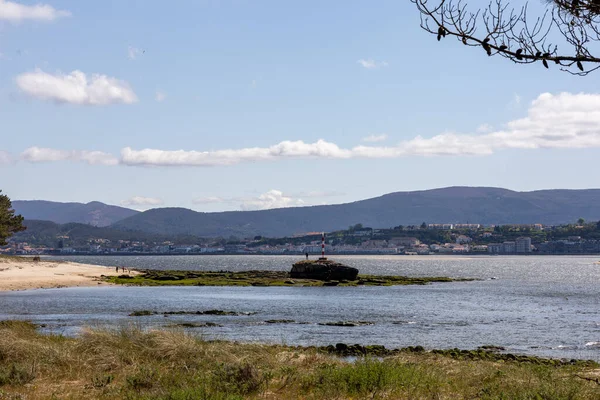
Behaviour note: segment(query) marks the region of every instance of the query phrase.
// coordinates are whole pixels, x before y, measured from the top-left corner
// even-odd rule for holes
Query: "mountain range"
[[[399,225],[419,225],[423,222],[432,223],[528,224],[539,223],[551,225],[575,222],[579,218],[590,220],[600,220],[600,189],[568,190],[561,189],[520,192],[500,188],[478,187],[451,187],[420,191],[390,193],[379,197],[344,204],[286,208],[257,211],[239,211],[204,213],[182,208],[159,208],[141,212],[95,202],[89,203],[13,202],[15,210],[27,219],[42,219],[59,223],[80,222],[127,231],[136,231],[165,235],[190,235],[202,237],[228,237],[232,235],[242,237],[258,235],[278,237],[308,232],[341,230],[357,223],[376,228],[387,228]]]
[[[26,219],[51,221],[59,224],[72,223],[80,223],[100,227],[109,226],[117,222],[140,212],[117,206],[109,205],[96,201],[85,203],[66,203],[38,200],[31,200],[27,201],[17,200],[12,202],[13,208],[17,214],[23,215]]]

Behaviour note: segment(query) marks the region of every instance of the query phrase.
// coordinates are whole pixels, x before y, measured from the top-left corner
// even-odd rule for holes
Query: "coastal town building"
[[[389,243],[385,240],[368,240],[363,242],[362,241],[361,247],[364,248],[387,248]]]
[[[479,224],[472,224],[466,223],[464,224],[453,224],[453,229],[464,230],[462,229],[472,230],[476,230],[480,228],[482,226]]]
[[[516,243],[513,241],[506,241],[502,243],[502,248],[501,252],[505,254],[511,254],[516,253]]]
[[[454,225],[452,224],[428,224],[428,229],[448,230],[450,230],[454,229]]]
[[[389,238],[388,243],[389,245],[394,246],[414,247],[419,245],[422,243],[417,238],[413,237],[394,237],[390,239]]]
[[[468,236],[464,235],[458,235],[456,238],[456,243],[459,244],[466,244],[472,242],[473,239]]]
[[[529,237],[520,237],[515,240],[516,247],[516,253],[522,254],[523,253],[530,253],[532,252],[531,243],[531,238]]]
[[[502,252],[502,244],[498,243],[489,243],[487,246],[488,253],[493,254],[498,254]]]

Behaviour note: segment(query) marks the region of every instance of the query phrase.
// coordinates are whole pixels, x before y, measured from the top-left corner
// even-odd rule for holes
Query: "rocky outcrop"
[[[339,321],[337,322],[328,322],[318,323],[318,325],[329,326],[350,327],[365,326],[370,325],[374,325],[374,323],[369,321]]]
[[[294,279],[310,279],[326,281],[335,280],[339,281],[342,280],[352,281],[356,280],[359,271],[355,268],[346,266],[340,263],[339,263],[325,259],[321,259],[317,260],[311,260],[301,261],[294,264],[290,272],[290,277]]]

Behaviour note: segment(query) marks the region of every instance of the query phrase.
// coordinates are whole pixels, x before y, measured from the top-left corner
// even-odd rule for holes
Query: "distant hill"
[[[574,190],[546,190],[527,192],[519,192],[498,188],[476,187],[450,187],[441,189],[407,192],[397,192],[374,198],[345,204],[322,206],[287,208],[259,211],[250,211],[203,213],[181,208],[163,208],[146,211],[117,222],[111,226],[118,229],[168,234],[186,234],[205,237],[228,236],[232,235],[244,237],[255,235],[277,237],[312,231],[330,231],[342,229],[357,223],[376,228],[387,228],[399,225],[415,225],[423,223],[470,223],[493,224],[526,223],[560,224],[573,222],[580,218],[588,220],[600,220],[600,189]]]
[[[68,223],[81,223],[101,227],[108,226],[122,219],[132,216],[140,212],[133,210],[116,206],[109,205],[99,202],[91,202],[86,204],[80,203],[64,203],[38,200],[26,201],[16,200],[11,203],[17,214],[20,214],[28,220],[43,220],[50,221],[61,224]]]
[[[119,230],[107,227],[97,227],[79,223],[58,224],[50,221],[29,220],[25,220],[24,224],[27,228],[25,231],[15,234],[13,238],[18,242],[25,242],[35,245],[44,245],[48,247],[56,247],[60,239],[63,238],[64,245],[70,247],[85,247],[89,246],[89,240],[101,238],[110,240],[112,242],[111,246],[116,247],[119,240],[143,241],[147,243],[161,243],[168,240],[176,241],[178,243],[198,243],[202,240],[196,237],[185,235],[169,235],[149,233],[136,231],[137,232]]]

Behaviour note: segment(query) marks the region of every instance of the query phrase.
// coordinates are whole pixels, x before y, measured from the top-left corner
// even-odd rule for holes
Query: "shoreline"
[[[338,257],[363,257],[367,256],[382,257],[390,257],[404,259],[414,259],[418,258],[427,259],[468,259],[493,258],[509,258],[514,257],[518,258],[535,257],[593,257],[600,256],[600,253],[539,253],[517,254],[500,254],[478,253],[450,254],[400,254],[378,253],[330,253],[326,255],[331,258]],[[233,256],[245,257],[250,256],[296,257],[302,258],[305,255],[301,253],[288,253],[284,254],[278,253],[231,253],[227,252],[217,253],[118,253],[76,253],[54,254],[39,254],[44,259],[64,258],[77,257],[147,257],[154,256],[158,257],[179,256],[200,256],[204,257]],[[318,258],[320,254],[309,254],[313,258]],[[31,257],[35,254],[28,254],[24,257]],[[19,255],[9,255],[12,257],[19,257]]]
[[[62,261],[46,260],[34,261],[34,258],[0,256],[0,292],[71,287],[86,287],[102,285],[113,285],[104,279],[104,277],[123,275],[122,272],[117,273],[115,267],[111,267]],[[137,271],[131,271],[131,275],[136,275]]]

